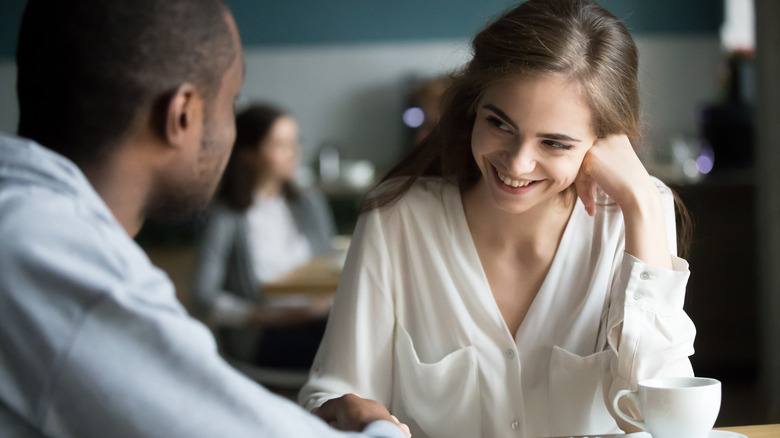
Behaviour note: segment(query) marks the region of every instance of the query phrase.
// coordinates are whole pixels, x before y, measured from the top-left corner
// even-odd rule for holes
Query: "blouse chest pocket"
[[[409,425],[413,438],[462,437],[480,437],[481,421],[478,367],[476,352],[473,346],[466,346],[453,351],[434,363],[425,363],[420,361],[411,336],[401,324],[396,324],[392,411],[402,421]]]
[[[551,431],[554,436],[614,433],[622,433],[607,409],[604,399],[605,384],[609,386],[609,379],[605,383],[604,374],[609,372],[609,362],[614,353],[608,350],[582,357],[554,345],[550,360],[550,415]]]

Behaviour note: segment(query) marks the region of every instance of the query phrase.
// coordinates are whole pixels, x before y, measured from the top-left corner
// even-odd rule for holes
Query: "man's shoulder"
[[[17,241],[21,244],[26,240],[58,228],[61,225],[66,224],[70,227],[79,225],[77,201],[68,196],[54,192],[43,187],[31,185],[19,185],[12,187],[5,187],[0,184],[0,238],[5,243]]]
[[[44,232],[61,224],[66,224],[70,227],[79,226],[87,226],[93,213],[83,205],[83,201],[76,194],[59,192],[46,187],[33,184],[5,185],[0,184],[0,233],[15,233],[33,230]]]
[[[91,206],[90,202],[82,199],[76,194],[52,191],[45,187],[29,186],[28,187],[0,188],[0,242],[0,264],[4,266],[18,266],[22,264],[35,264],[42,270],[48,268],[64,268],[77,270],[81,264],[93,264],[111,272],[114,277],[121,277],[126,264],[122,253],[130,238],[122,234],[114,220]]]
[[[0,252],[0,265],[9,270],[8,275],[0,276],[0,293],[17,294],[20,288],[35,289],[42,295],[55,295],[61,299],[90,300],[97,297],[115,296],[134,301],[141,301],[168,308],[176,304],[173,286],[165,274],[154,266],[144,252],[114,219],[88,199],[84,200],[75,194],[41,192],[9,195],[0,190]]]

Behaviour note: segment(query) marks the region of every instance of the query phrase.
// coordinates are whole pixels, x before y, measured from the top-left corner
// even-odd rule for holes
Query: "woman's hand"
[[[589,214],[593,216],[596,212],[595,197],[596,186],[598,186],[627,213],[625,209],[631,209],[648,198],[660,198],[658,190],[634,150],[626,135],[611,135],[606,137],[598,139],[584,157],[578,177],[575,183],[578,195],[582,200]]]
[[[354,394],[346,394],[344,396],[326,401],[323,405],[312,410],[313,414],[321,418],[334,428],[346,431],[361,431],[369,424],[375,421],[382,420],[389,421],[397,425],[407,437],[412,437],[408,426],[402,423],[394,416],[380,403],[376,401],[362,398]]]
[[[662,199],[659,191],[634,150],[627,136],[620,134],[598,139],[584,157],[575,185],[578,193],[589,215],[593,216],[596,212],[595,196],[596,186],[600,187],[622,210],[626,228],[626,252],[646,263],[668,268],[672,266],[666,231],[665,218]]]

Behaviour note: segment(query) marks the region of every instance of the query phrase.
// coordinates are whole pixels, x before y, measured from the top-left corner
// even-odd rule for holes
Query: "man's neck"
[[[145,208],[149,199],[148,181],[144,181],[144,173],[135,171],[136,168],[142,165],[136,157],[129,156],[126,152],[120,150],[100,164],[83,166],[82,170],[92,186],[130,237],[135,237],[141,229],[145,219]]]

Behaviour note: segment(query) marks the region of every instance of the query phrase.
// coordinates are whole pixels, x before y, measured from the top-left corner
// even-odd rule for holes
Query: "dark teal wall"
[[[245,46],[266,45],[392,41],[406,41],[449,38],[468,38],[481,28],[489,19],[516,2],[508,0],[227,0],[234,12]],[[723,0],[603,0],[599,2],[622,19],[634,34],[661,33],[693,33],[716,34],[723,20]],[[0,58],[13,57],[19,23],[25,0],[2,0],[0,7]]]
[[[0,3],[0,59],[5,58],[14,57],[16,41],[23,9],[26,2],[23,0],[3,0]]]
[[[248,45],[267,44],[349,42],[398,40],[414,40],[440,38],[468,38],[485,25],[490,18],[517,2],[509,0],[339,0],[332,1],[248,0],[230,0],[243,38]],[[599,2],[624,21],[633,33],[717,33],[723,20],[723,0],[603,0]]]

